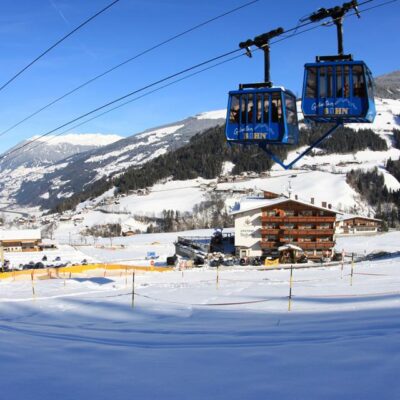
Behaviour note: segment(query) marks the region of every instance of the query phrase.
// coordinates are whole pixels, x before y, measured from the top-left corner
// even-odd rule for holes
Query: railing
[[[261,241],[260,244],[261,248],[269,248],[267,249],[276,248],[278,247],[282,244],[278,242],[271,242],[265,241]]]
[[[335,242],[328,241],[330,242],[325,241],[323,242],[295,242],[295,244],[303,249],[308,249],[312,250],[317,249],[329,249],[334,247],[335,243]]]
[[[332,229],[283,229],[283,234],[288,235],[332,235],[334,234],[334,230]]]
[[[270,228],[264,228],[262,229],[261,230],[261,234],[264,235],[276,235],[281,233],[283,231],[280,229],[274,228],[268,229]]]
[[[335,222],[336,218],[335,216],[283,216],[285,217],[277,216],[272,216],[262,215],[261,220],[263,221],[261,222],[282,223],[290,223],[303,222],[314,223],[318,222],[333,223]]]
[[[281,239],[281,241],[279,242],[275,242],[261,241],[260,244],[261,248],[276,248],[285,244],[288,243],[292,244],[301,248],[304,250],[328,249],[329,249],[333,248],[335,244],[333,241],[315,242],[293,242],[295,241]]]

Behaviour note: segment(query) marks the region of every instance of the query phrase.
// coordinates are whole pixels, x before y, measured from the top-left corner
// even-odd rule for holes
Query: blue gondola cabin
[[[373,122],[376,112],[374,100],[373,81],[371,72],[363,61],[326,61],[322,62],[310,63],[305,65],[305,70],[303,90],[302,109],[306,121],[311,121],[323,123],[329,122],[356,123],[364,123]]]
[[[296,98],[292,92],[283,88],[277,87],[249,88],[229,92],[228,110],[226,124],[226,137],[228,142],[254,144],[264,145],[269,144],[297,144],[299,133],[297,117]]]

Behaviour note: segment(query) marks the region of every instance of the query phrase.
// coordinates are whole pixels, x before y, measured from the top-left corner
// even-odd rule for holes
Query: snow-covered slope
[[[201,114],[178,122],[159,127],[125,138],[117,136],[87,135],[69,135],[53,138],[49,143],[45,142],[30,151],[25,148],[0,161],[0,202],[23,205],[42,205],[46,207],[51,207],[60,199],[69,197],[83,190],[86,185],[102,178],[122,172],[132,166],[137,166],[188,143],[191,137],[207,129],[224,123],[224,110]],[[90,147],[91,142],[96,143]]]
[[[400,99],[400,70],[398,70],[393,72],[383,75],[375,79],[376,86],[375,91],[375,95],[383,98],[394,99]]]
[[[396,190],[400,189],[400,183],[385,170],[384,166],[389,158],[396,160],[400,158],[400,150],[394,147],[393,130],[395,129],[400,130],[400,100],[386,99],[375,98],[377,113],[375,120],[372,124],[347,124],[347,127],[355,130],[366,129],[371,129],[387,142],[388,151],[375,151],[365,150],[354,153],[344,154],[315,155],[318,151],[318,149],[311,155],[304,157],[296,164],[296,168],[307,169],[316,169],[336,173],[345,173],[352,169],[370,169],[376,166],[381,170],[384,175],[389,189]],[[287,162],[295,158],[294,157],[306,148],[302,148],[295,151],[291,152],[287,158]],[[274,165],[273,170],[279,170],[280,166]]]
[[[6,204],[15,202],[12,200],[18,193],[22,186],[27,182],[34,182],[41,178],[47,173],[52,173],[67,166],[68,162],[61,161],[67,157],[71,157],[117,142],[123,138],[117,135],[89,134],[69,134],[60,136],[48,136],[45,138],[40,138],[36,136],[18,144],[3,154],[0,158],[0,191],[1,193],[0,202]],[[37,203],[32,202],[32,205],[37,205]]]
[[[52,165],[52,164],[70,156],[111,144],[122,139],[123,137],[116,135],[90,134],[68,134],[60,136],[48,136],[44,137],[34,136],[18,144],[4,153],[0,159],[0,172],[17,168],[22,166],[27,168]]]
[[[340,266],[294,270],[291,309],[288,313],[289,270],[220,268],[216,285],[216,269],[198,268],[181,271],[137,273],[135,279],[135,302],[132,310],[131,274],[124,271],[109,272],[94,277],[76,274],[66,279],[35,279],[35,298],[28,280],[0,281],[1,338],[0,343],[2,386],[2,397],[6,399],[44,400],[58,398],[67,400],[76,399],[120,400],[129,397],[146,400],[153,399],[195,400],[292,399],[390,400],[399,399],[400,387],[397,377],[400,362],[400,313],[399,302],[400,266],[399,257],[354,264],[353,278],[350,282],[351,264],[345,263],[343,273]],[[132,252],[130,257],[144,256],[148,250],[164,251],[164,243],[172,247],[173,240],[165,239],[165,235],[142,235],[124,242]],[[370,242],[360,249],[346,242],[346,252],[380,250],[381,244]],[[382,242],[395,248],[400,239],[398,234],[381,236]],[[113,257],[125,258],[126,248],[107,251]],[[108,250],[91,247],[97,257]],[[161,250],[149,242],[160,244]]]

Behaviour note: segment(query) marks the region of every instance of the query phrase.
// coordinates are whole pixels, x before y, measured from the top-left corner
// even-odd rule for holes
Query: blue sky
[[[0,132],[62,94],[105,70],[162,40],[246,2],[245,0],[122,0],[51,52],[0,93],[1,118]],[[104,103],[179,70],[236,48],[239,42],[279,26],[289,29],[297,24],[299,18],[319,8],[342,4],[341,0],[260,0],[259,2],[197,30],[119,69],[40,114],[1,138],[0,151],[5,150],[23,139],[43,133]],[[95,132],[119,134],[126,136],[154,126],[175,121],[203,111],[224,108],[228,91],[237,87],[238,83],[260,81],[263,76],[263,60],[261,52],[250,59],[244,57],[167,88],[78,128],[74,132]],[[0,49],[2,56],[2,67],[0,71],[0,83],[4,82],[46,48],[88,17],[108,4],[111,0],[82,1],[78,0],[3,0],[0,18]],[[400,2],[362,14],[362,18],[350,17],[345,22],[345,50],[366,61],[376,76],[399,69],[400,44],[398,40]],[[272,46],[272,79],[275,84],[286,86],[298,94],[301,90],[304,63],[313,60],[316,54],[330,54],[336,52],[336,33],[333,27],[323,27]],[[385,1],[377,0],[366,7]]]

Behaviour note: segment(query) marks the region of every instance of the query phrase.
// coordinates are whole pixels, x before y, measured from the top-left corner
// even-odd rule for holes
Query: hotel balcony
[[[311,242],[295,242],[287,240],[287,241],[283,240],[280,242],[261,241],[260,244],[261,248],[265,248],[269,249],[273,248],[277,248],[288,243],[292,244],[301,248],[304,250],[313,250],[330,249],[334,247],[335,243],[335,242],[331,241]]]
[[[261,222],[272,223],[318,223],[316,222],[323,223],[334,223],[337,217],[333,216],[268,216],[264,213],[261,217]]]

